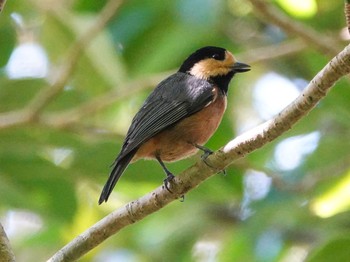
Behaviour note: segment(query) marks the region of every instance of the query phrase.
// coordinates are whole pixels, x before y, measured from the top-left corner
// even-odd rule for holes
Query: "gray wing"
[[[208,105],[213,99],[213,85],[207,81],[196,78],[190,75],[178,72],[160,83],[147,99],[139,111],[135,116],[130,127],[123,145],[122,150],[117,159],[122,158],[130,152],[134,150],[149,139],[166,128],[187,117],[199,111]]]

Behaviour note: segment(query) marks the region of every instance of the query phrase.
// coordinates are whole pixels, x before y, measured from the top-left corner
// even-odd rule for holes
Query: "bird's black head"
[[[180,67],[179,72],[187,73],[199,78],[214,82],[219,85],[223,88],[227,90],[228,85],[230,81],[235,73],[245,72],[250,70],[250,66],[246,64],[238,62],[230,52],[223,48],[211,46],[207,46],[200,49],[196,51],[187,58]]]
[[[184,61],[179,70],[179,72],[187,73],[188,72],[192,69],[194,65],[203,60],[210,58],[223,61],[225,58],[225,54],[226,50],[224,48],[209,46],[199,49],[193,53]]]

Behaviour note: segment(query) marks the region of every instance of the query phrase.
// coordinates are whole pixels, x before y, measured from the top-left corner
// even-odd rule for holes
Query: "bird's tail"
[[[101,193],[98,203],[101,204],[104,202],[108,202],[107,201],[111,193],[117,182],[132,159],[136,152],[136,150],[134,150],[122,158],[115,161],[114,166],[106,183]]]

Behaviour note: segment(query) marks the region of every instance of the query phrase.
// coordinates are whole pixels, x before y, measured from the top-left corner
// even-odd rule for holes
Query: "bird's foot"
[[[203,146],[197,144],[193,144],[195,147],[204,152],[204,153],[201,157],[202,161],[203,161],[209,166],[207,162],[206,161],[206,160],[210,155],[214,153],[214,151],[210,150],[210,149]]]
[[[221,170],[217,173],[222,173],[225,177],[227,174],[227,173],[226,169],[223,169]]]
[[[207,165],[208,163],[206,161],[209,156],[215,152],[211,151],[213,150],[207,149],[203,152],[205,153],[201,155],[201,157],[202,161],[204,161]]]
[[[184,202],[185,200],[185,195],[182,195],[180,198],[180,202]]]
[[[165,188],[168,192],[173,193],[169,188],[170,183],[174,178],[175,177],[166,167],[164,163],[158,154],[157,156],[156,154],[156,159],[157,159],[159,163],[162,167],[167,176],[163,181],[163,188]]]
[[[201,160],[209,167],[213,169],[217,169],[211,165],[207,162],[207,158],[212,154],[215,152],[208,148],[206,148],[206,147],[195,144],[194,145],[195,147],[203,151],[204,153],[205,154],[201,155]],[[223,170],[219,170],[218,173],[223,173],[223,175],[226,175],[226,171],[224,168]]]
[[[168,192],[173,193],[170,189],[169,187],[170,183],[174,178],[175,177],[172,173],[168,172],[165,173],[167,173],[167,177],[163,180],[163,186]]]

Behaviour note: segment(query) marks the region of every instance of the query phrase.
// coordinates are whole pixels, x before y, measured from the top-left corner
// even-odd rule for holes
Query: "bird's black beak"
[[[250,67],[250,65],[244,63],[238,62],[236,62],[232,67],[232,71],[236,73],[241,73],[246,72],[251,70]]]

